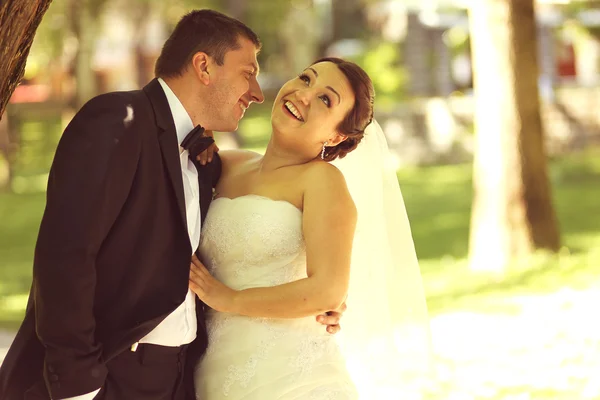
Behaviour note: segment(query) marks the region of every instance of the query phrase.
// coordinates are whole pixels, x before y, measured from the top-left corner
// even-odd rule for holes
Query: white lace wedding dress
[[[359,398],[335,339],[312,317],[296,319],[276,319],[254,318],[211,311],[207,314],[208,348],[195,373],[196,395],[199,400],[237,399],[252,400],[290,399],[317,400],[346,400]],[[237,290],[254,287],[274,286],[306,277],[305,247],[302,232],[302,212],[290,203],[253,195],[248,195],[233,199],[221,198],[214,200],[204,223],[200,247],[203,260],[213,275],[223,283]]]

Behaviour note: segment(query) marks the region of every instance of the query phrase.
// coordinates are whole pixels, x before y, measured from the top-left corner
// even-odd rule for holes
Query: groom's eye
[[[298,78],[305,82],[307,85],[310,84],[311,81],[309,76],[305,74],[300,74]]]

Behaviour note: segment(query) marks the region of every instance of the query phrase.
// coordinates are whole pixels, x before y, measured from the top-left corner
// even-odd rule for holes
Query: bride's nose
[[[307,106],[311,103],[310,102],[314,96],[314,89],[312,88],[304,88],[297,91],[296,91],[295,95],[296,99],[306,106]]]

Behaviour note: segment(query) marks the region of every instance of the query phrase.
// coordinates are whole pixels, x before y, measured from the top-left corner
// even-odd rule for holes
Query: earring
[[[324,159],[326,148],[327,143],[328,145],[328,141],[327,141],[323,143],[323,146],[321,154],[321,159],[323,159],[324,161]]]

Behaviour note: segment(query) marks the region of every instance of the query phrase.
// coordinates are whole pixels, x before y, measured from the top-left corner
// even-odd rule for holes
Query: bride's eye
[[[323,95],[319,97],[327,107],[330,108],[331,106],[331,102],[330,98],[326,95]]]
[[[308,86],[310,84],[311,80],[309,76],[305,74],[302,74],[298,76],[298,78],[305,82]]]

